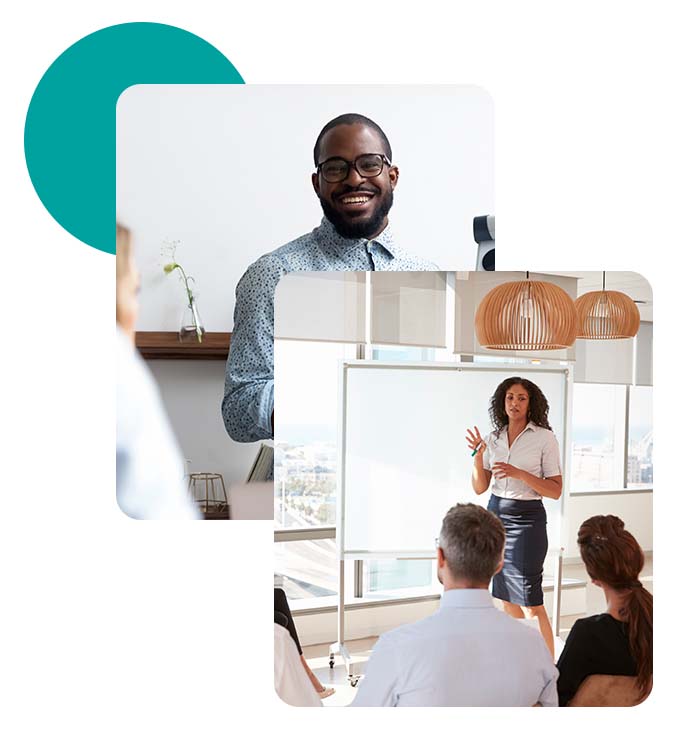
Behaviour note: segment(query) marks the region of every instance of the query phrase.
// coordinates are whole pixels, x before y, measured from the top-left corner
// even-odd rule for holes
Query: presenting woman
[[[495,430],[484,440],[477,427],[468,430],[466,439],[474,455],[472,486],[477,495],[485,492],[492,481],[492,493],[488,507],[502,522],[507,533],[503,569],[493,577],[492,595],[503,601],[504,611],[516,618],[537,618],[540,630],[554,658],[554,641],[552,629],[544,605],[542,585],[544,560],[548,549],[545,511],[541,497],[559,499],[562,492],[562,476],[558,443],[548,422],[548,402],[541,390],[531,381],[516,376],[501,382],[491,399],[490,416]]]

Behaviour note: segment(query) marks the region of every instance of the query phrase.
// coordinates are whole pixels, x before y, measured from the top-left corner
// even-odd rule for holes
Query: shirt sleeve
[[[484,439],[485,443],[485,450],[483,454],[483,468],[486,470],[491,470],[492,461],[491,450],[491,444],[493,441],[493,434],[491,433]]]
[[[562,475],[559,445],[554,433],[548,432],[542,451],[541,461],[543,477],[546,478]]]
[[[588,639],[584,625],[580,620],[573,625],[557,664],[559,672],[559,677],[557,686],[560,706],[565,706],[572,699],[583,680],[592,672],[590,668]]]
[[[250,266],[237,285],[234,324],[226,368],[224,396],[222,404],[222,416],[228,434],[237,442],[251,442],[273,437],[271,417],[274,405],[274,290],[284,271],[276,258],[266,255]]]
[[[395,707],[397,702],[397,680],[398,676],[396,662],[397,656],[393,646],[383,634],[374,648],[366,668],[365,675],[358,687],[356,696],[350,706],[355,707]]]
[[[554,672],[552,676],[547,682],[538,700],[541,706],[546,707],[555,707],[559,706],[559,701],[557,689],[557,675],[556,668],[554,668]]]

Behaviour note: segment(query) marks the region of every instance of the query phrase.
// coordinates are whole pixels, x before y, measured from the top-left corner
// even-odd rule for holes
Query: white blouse
[[[493,431],[486,439],[486,449],[483,456],[483,468],[491,471],[495,462],[508,463],[539,478],[548,478],[562,475],[558,442],[553,432],[530,422],[509,447],[507,426],[498,432]],[[493,474],[491,492],[495,495],[503,498],[527,500],[541,499],[542,496],[535,491],[526,483],[510,477],[498,479]]]

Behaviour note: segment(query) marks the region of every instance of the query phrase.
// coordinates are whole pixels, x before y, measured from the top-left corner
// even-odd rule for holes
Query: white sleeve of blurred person
[[[200,514],[189,496],[184,480],[184,466],[182,457],[163,407],[157,386],[150,372],[134,346],[135,326],[138,308],[137,297],[139,279],[131,250],[128,230],[118,225],[116,255],[117,378],[116,413],[116,493],[119,507],[127,516],[138,519],[199,519]]]
[[[287,629],[278,624],[274,624],[274,688],[281,700],[287,704],[298,707],[323,706],[313,687],[304,669],[295,644]]]

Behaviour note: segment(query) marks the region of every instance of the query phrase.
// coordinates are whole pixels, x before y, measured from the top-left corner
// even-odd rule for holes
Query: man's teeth
[[[362,195],[364,196],[358,195],[360,196],[350,196],[342,198],[342,202],[346,204],[359,203],[365,203],[373,196],[369,195]]]

